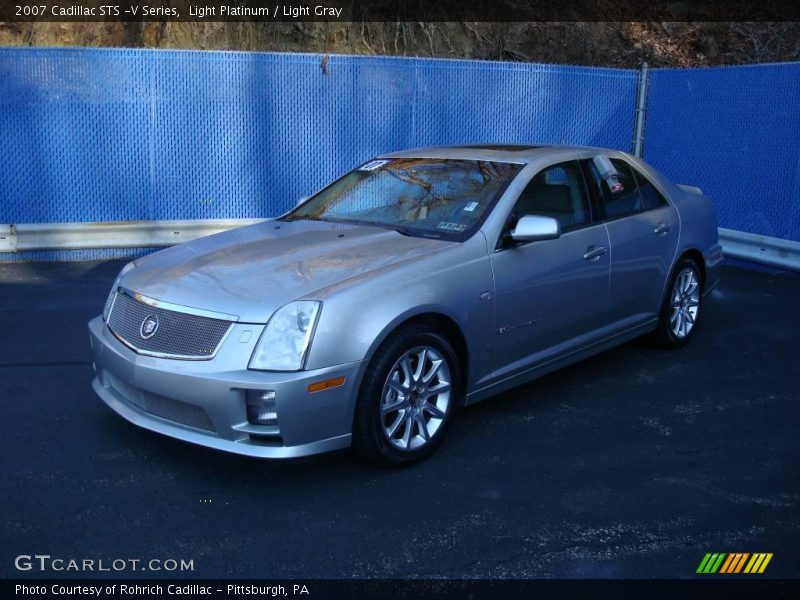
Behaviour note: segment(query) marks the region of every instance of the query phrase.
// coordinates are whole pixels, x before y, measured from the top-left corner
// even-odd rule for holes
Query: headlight
[[[121,279],[125,274],[136,266],[134,260],[124,266],[116,278],[109,294],[103,310],[103,320],[107,322],[115,294]]]
[[[283,371],[297,371],[303,368],[305,358],[320,311],[321,302],[305,300],[292,302],[284,306],[274,313],[267,324],[256,346],[249,364],[249,369]]]

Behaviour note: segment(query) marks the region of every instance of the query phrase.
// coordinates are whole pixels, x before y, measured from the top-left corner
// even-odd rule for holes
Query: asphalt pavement
[[[13,560],[19,555],[46,554],[59,559],[192,559],[195,570],[170,576],[295,578],[308,577],[692,577],[705,552],[772,552],[766,576],[800,578],[800,278],[726,267],[720,287],[706,302],[702,325],[688,348],[665,352],[634,341],[463,411],[437,454],[421,465],[401,470],[382,470],[363,464],[346,452],[290,463],[269,463],[196,447],[137,428],[112,412],[93,394],[86,322],[99,313],[121,261],[0,264],[0,465],[0,577],[71,576],[66,572],[16,571]],[[112,575],[152,577],[160,573],[125,570]]]

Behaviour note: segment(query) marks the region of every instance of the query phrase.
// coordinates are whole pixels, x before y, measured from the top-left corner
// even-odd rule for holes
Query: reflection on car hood
[[[272,220],[191,241],[137,260],[138,268],[128,271],[120,285],[152,298],[185,306],[237,315],[241,322],[264,323],[277,308],[297,298],[313,296],[314,292],[350,278],[443,249],[452,243],[438,240],[404,236],[394,231],[375,227],[357,226],[315,221],[280,222]]]

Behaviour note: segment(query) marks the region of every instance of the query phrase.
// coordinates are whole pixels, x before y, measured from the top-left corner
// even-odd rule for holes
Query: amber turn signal
[[[308,385],[308,392],[312,393],[329,389],[342,386],[345,382],[346,378],[343,376],[318,382]]]

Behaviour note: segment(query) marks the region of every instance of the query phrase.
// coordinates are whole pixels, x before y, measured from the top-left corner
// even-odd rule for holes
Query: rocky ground
[[[800,23],[687,23],[683,22],[497,23],[166,23],[0,23],[0,45],[23,46],[95,46],[303,52],[468,58],[621,67],[635,67],[645,60],[655,66],[706,66],[790,61],[800,60]]]

